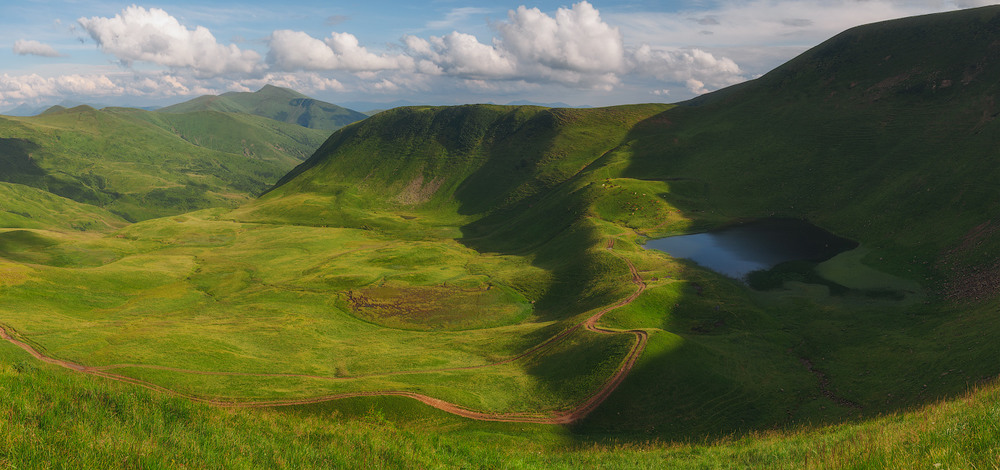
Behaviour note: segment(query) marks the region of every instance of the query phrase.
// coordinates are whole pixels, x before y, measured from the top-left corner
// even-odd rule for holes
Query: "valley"
[[[203,98],[159,112],[119,108],[56,109],[35,117],[0,119],[0,337],[0,388],[9,399],[0,405],[0,466],[87,464],[110,458],[143,466],[247,466],[726,468],[928,467],[985,468],[996,465],[999,424],[997,277],[997,123],[994,97],[1000,90],[1000,7],[988,7],[860,26],[842,33],[760,78],[677,104],[644,104],[585,109],[484,105],[402,107],[333,128],[309,129],[293,115],[309,97],[280,88]],[[792,260],[738,279],[646,247],[650,239],[707,232],[740,222],[771,219],[804,220],[845,245],[817,259]]]

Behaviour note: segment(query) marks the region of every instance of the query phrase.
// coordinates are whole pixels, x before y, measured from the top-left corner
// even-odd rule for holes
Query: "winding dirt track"
[[[397,371],[364,376],[344,377],[317,376],[302,374],[272,374],[199,371],[149,365],[125,364],[91,367],[47,356],[28,344],[12,337],[6,327],[0,326],[0,337],[24,350],[41,361],[76,371],[140,386],[152,390],[186,398],[194,401],[223,407],[244,408],[272,407],[311,404],[346,398],[377,396],[396,396],[407,397],[452,414],[476,420],[549,424],[566,424],[574,422],[584,417],[599,406],[624,380],[645,348],[649,334],[642,330],[612,330],[599,327],[596,323],[607,313],[631,303],[645,290],[646,285],[636,268],[628,259],[618,256],[627,264],[631,274],[631,281],[638,289],[628,297],[599,311],[581,323],[564,330],[545,341],[515,356],[493,363],[475,366],[409,371]],[[213,399],[186,394],[135,378],[109,372],[114,368],[136,367],[208,375],[296,377],[330,380],[347,380],[363,377],[426,373],[485,368],[511,363],[561,342],[580,327],[596,333],[609,334],[631,333],[637,337],[631,349],[610,379],[593,395],[572,409],[564,411],[531,413],[489,413],[473,410],[432,397],[412,392],[390,390],[386,391],[352,392],[297,399],[256,401],[232,401]],[[612,251],[615,242],[611,238],[605,248]]]

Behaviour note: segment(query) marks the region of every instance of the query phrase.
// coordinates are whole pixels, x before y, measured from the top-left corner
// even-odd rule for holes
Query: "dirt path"
[[[344,377],[317,376],[304,374],[282,374],[219,372],[188,370],[162,366],[123,364],[94,367],[85,366],[45,355],[27,343],[17,340],[9,334],[6,327],[0,326],[0,337],[24,350],[34,357],[45,362],[80,372],[140,386],[152,390],[186,398],[190,400],[222,407],[251,408],[302,405],[355,397],[386,396],[399,396],[411,398],[433,407],[455,415],[477,420],[550,424],[565,424],[574,422],[584,417],[599,406],[624,380],[645,348],[649,334],[642,330],[612,330],[598,327],[597,322],[607,313],[631,303],[645,290],[646,285],[635,267],[628,259],[619,256],[627,265],[637,290],[628,297],[599,311],[581,323],[564,330],[545,341],[515,356],[496,362],[484,365],[413,371],[399,371],[364,376]],[[110,372],[114,368],[137,367],[207,375],[265,376],[270,377],[296,377],[329,380],[345,380],[373,376],[415,374],[484,368],[510,363],[552,346],[564,340],[581,326],[590,331],[603,334],[615,334],[630,333],[636,335],[636,340],[629,352],[613,375],[594,395],[570,410],[552,413],[488,413],[472,410],[449,402],[413,392],[391,390],[387,391],[353,392],[298,399],[251,401],[230,401],[205,398],[179,392],[142,380]],[[610,251],[614,246],[614,240],[610,239],[605,246]]]

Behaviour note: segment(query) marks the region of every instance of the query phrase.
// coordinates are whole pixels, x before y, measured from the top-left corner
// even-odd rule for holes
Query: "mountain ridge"
[[[206,95],[181,103],[157,109],[160,113],[180,113],[196,111],[216,111],[252,114],[313,129],[334,130],[351,123],[366,119],[367,115],[333,104],[311,98],[294,90],[270,85],[266,85],[256,92],[227,92],[220,95]]]
[[[0,117],[0,147],[7,151],[0,154],[0,164],[5,170],[0,176],[3,181],[33,186],[76,201],[103,207],[131,221],[135,221],[218,205],[231,206],[261,192],[315,149],[327,133],[254,116],[213,112],[181,114],[163,114],[132,108],[107,108],[99,111],[85,104],[69,109],[51,108],[48,112],[32,117]]]

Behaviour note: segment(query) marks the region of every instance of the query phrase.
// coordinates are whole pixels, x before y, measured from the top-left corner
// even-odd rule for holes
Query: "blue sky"
[[[977,0],[724,0],[529,2],[439,1],[421,2],[385,1],[349,2],[292,0],[129,2],[75,0],[23,0],[0,4],[0,111],[24,103],[39,105],[69,100],[122,105],[163,105],[205,94],[255,90],[268,83],[292,88],[331,102],[406,100],[419,103],[448,104],[526,100],[596,106],[640,102],[674,102],[756,77],[846,28],[874,21],[999,3]]]

